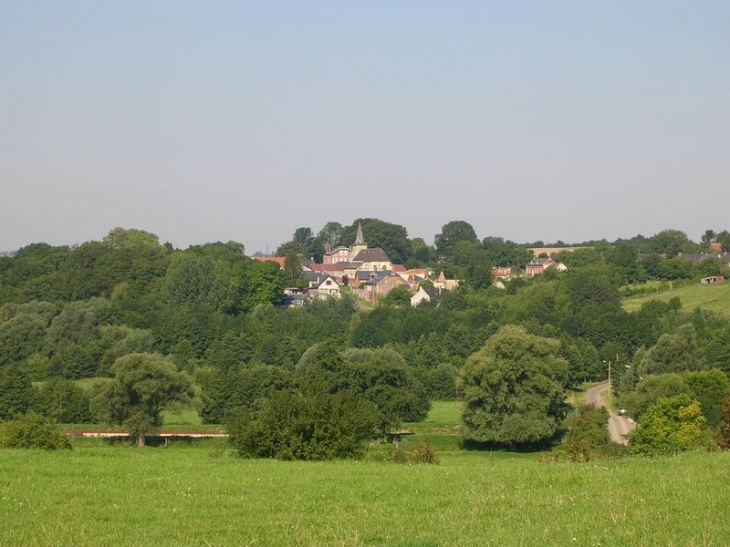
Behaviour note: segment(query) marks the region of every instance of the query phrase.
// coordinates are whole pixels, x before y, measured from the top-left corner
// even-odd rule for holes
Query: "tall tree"
[[[378,219],[366,218],[362,219],[358,219],[350,226],[345,229],[342,239],[344,245],[352,245],[355,241],[358,225],[361,224],[365,241],[369,248],[382,248],[394,263],[404,263],[410,256],[411,249],[407,231],[405,227],[398,225],[389,223]]]
[[[521,445],[545,441],[553,436],[566,415],[568,407],[565,401],[565,388],[568,378],[568,362],[560,356],[560,340],[531,335],[522,327],[509,325],[503,327],[487,341],[483,348],[468,358],[461,370],[457,382],[457,389],[464,394],[465,402],[462,413],[465,429],[465,438],[470,441],[514,445]]]
[[[125,426],[135,438],[137,446],[142,447],[145,443],[145,436],[159,429],[163,422],[162,410],[178,404],[187,404],[194,398],[193,382],[187,374],[179,372],[171,360],[158,354],[137,353],[124,356],[118,359],[111,368],[116,377],[104,385],[94,396],[93,405],[96,414],[103,422]]]
[[[21,365],[14,364],[0,368],[0,420],[8,420],[18,415],[26,413],[30,409],[34,399],[34,394],[31,382],[29,376]]]
[[[333,248],[342,244],[342,241],[344,230],[342,226],[339,222],[327,222],[317,235],[317,239],[324,248]]]
[[[701,239],[701,245],[704,247],[708,247],[714,241],[718,234],[712,229],[708,229],[702,234]]]
[[[440,233],[436,235],[434,241],[436,249],[439,255],[445,256],[450,255],[455,245],[461,241],[478,242],[478,238],[474,229],[468,222],[459,220],[460,221],[452,221],[444,225]]]

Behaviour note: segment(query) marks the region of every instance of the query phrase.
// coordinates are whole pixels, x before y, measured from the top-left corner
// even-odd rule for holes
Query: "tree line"
[[[730,366],[730,321],[722,316],[698,310],[683,310],[678,300],[649,302],[633,314],[623,310],[620,299],[627,286],[650,279],[695,279],[707,275],[728,275],[727,265],[719,260],[692,262],[671,254],[706,248],[719,234],[695,244],[675,230],[613,243],[599,242],[555,257],[570,267],[563,273],[550,270],[534,279],[515,278],[496,289],[488,270],[496,266],[524,264],[532,256],[526,246],[491,237],[479,241],[470,225],[459,220],[445,225],[432,246],[408,238],[404,228],[373,219],[361,219],[348,229],[330,225],[326,233],[297,230],[293,242],[302,247],[313,238],[330,246],[354,240],[354,226],[361,221],[368,243],[384,247],[397,260],[447,271],[464,280],[460,289],[446,294],[439,305],[412,306],[387,300],[371,311],[361,311],[353,298],[309,302],[301,309],[279,309],[275,306],[289,280],[275,263],[251,260],[237,242],[205,244],[177,250],[145,231],[114,229],[103,240],[65,248],[36,243],[0,260],[0,420],[31,410],[65,423],[120,422],[140,432],[158,427],[163,404],[195,402],[208,423],[227,423],[241,435],[241,453],[296,458],[327,457],[336,449],[322,447],[322,438],[336,439],[338,424],[325,421],[339,415],[352,431],[384,431],[425,415],[430,400],[463,398],[466,436],[474,442],[512,445],[544,441],[557,435],[567,411],[559,396],[583,382],[606,378],[606,362],[613,362],[616,396],[637,420],[663,397],[686,396],[699,402],[705,432],[722,426],[722,400]],[[83,390],[73,381],[86,378],[103,378],[93,390]],[[272,442],[252,445],[245,431],[255,431]],[[533,412],[503,420],[515,404]],[[176,383],[178,396],[164,400],[165,384]],[[135,380],[147,380],[148,392],[135,391]],[[290,439],[262,435],[286,429]],[[135,413],[143,419],[136,427],[129,417]],[[358,442],[342,451],[357,453]]]

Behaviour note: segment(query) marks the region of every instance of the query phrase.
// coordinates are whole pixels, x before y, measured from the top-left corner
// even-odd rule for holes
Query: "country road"
[[[607,408],[610,416],[608,426],[610,437],[612,441],[621,444],[627,444],[629,434],[636,426],[634,422],[622,416],[617,415],[609,408]],[[587,404],[591,404],[598,407],[605,406],[601,399],[600,394],[608,390],[609,386],[608,382],[604,382],[587,390],[585,394],[585,399]]]

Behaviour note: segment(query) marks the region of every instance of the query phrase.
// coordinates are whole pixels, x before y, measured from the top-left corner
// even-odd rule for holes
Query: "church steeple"
[[[366,245],[363,236],[361,222],[359,222],[358,225],[355,242],[354,245],[357,246]]]
[[[355,242],[352,248],[352,255],[354,259],[360,251],[367,249],[367,245],[364,239],[362,229],[361,222],[359,222],[358,225]]]

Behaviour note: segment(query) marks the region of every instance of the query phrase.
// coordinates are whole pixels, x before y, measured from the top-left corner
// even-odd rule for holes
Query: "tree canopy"
[[[465,402],[462,415],[466,430],[465,439],[481,443],[494,443],[510,445],[521,445],[539,443],[553,437],[566,414],[565,389],[568,377],[568,362],[559,355],[560,341],[531,334],[520,326],[504,326],[486,342],[483,348],[468,358],[459,374],[457,388],[464,393]]]
[[[189,403],[194,396],[193,382],[187,374],[179,372],[171,360],[158,354],[137,353],[119,357],[112,367],[112,371],[115,375],[114,379],[106,382],[98,389],[93,402],[98,417],[104,422],[126,427],[135,438],[138,446],[144,446],[145,436],[157,430],[163,423],[162,410],[177,404]]]

